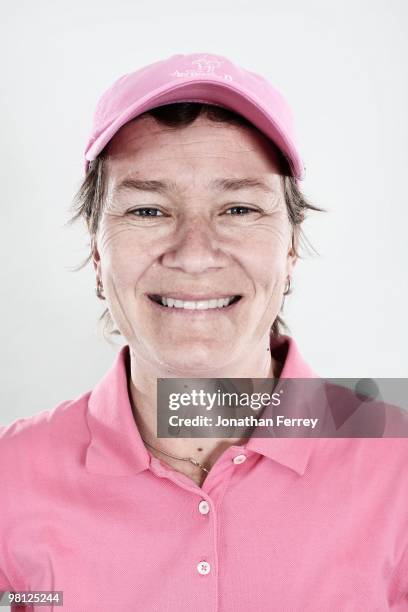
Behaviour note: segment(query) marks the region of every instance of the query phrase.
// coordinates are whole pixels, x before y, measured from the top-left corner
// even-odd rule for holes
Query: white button
[[[202,561],[197,565],[197,569],[198,571],[201,575],[205,575],[209,573],[210,571],[210,565],[208,562]]]
[[[240,454],[242,455],[238,455],[233,458],[233,461],[235,464],[239,464],[243,463],[246,459],[247,458],[246,455]]]
[[[208,514],[210,507],[207,501],[206,500],[202,500],[199,504],[198,509],[199,507],[199,512],[202,514]]]

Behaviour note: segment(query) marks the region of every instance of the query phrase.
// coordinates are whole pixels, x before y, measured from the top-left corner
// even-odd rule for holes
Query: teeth
[[[228,298],[220,299],[216,299],[197,301],[184,301],[175,299],[168,297],[160,297],[162,305],[172,308],[181,308],[193,310],[195,309],[200,310],[204,310],[218,308],[222,308],[227,306],[231,303],[235,296]]]

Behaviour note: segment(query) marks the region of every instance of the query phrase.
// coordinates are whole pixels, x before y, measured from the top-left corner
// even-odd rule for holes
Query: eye
[[[130,211],[129,210],[129,214],[134,214],[135,216],[144,217],[142,218],[153,217],[164,216],[159,209],[152,207],[144,207],[142,208],[134,209]],[[160,213],[160,215],[159,215],[155,213]],[[136,214],[136,213],[140,213],[141,214]]]
[[[226,212],[235,210],[236,211],[240,211],[233,215],[234,216],[238,216],[245,215],[251,212],[259,212],[255,210],[255,209],[244,206],[237,205],[232,207],[230,207]],[[231,215],[233,214],[232,212]]]
[[[142,207],[129,211],[129,214],[144,218],[150,218],[154,217],[165,216],[158,208],[152,207]],[[228,208],[225,214],[229,214],[232,216],[244,216],[250,213],[254,213],[259,211],[252,208],[245,206],[238,205]]]

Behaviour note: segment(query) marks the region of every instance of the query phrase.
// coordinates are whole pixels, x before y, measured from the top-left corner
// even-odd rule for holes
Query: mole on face
[[[197,448],[197,451],[201,451],[204,449],[201,448]]]

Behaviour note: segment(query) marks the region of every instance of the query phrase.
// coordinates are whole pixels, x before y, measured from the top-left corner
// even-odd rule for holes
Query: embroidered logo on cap
[[[170,74],[171,76],[178,77],[192,77],[213,76],[217,76],[223,78],[228,81],[232,81],[233,80],[230,74],[220,73],[217,71],[223,62],[216,58],[205,55],[191,62],[194,68],[185,68],[181,70],[178,69]]]

